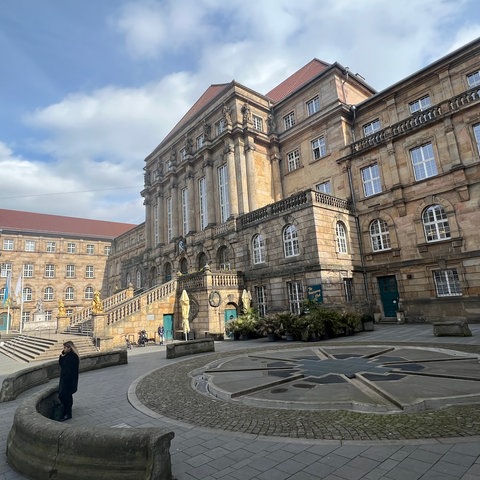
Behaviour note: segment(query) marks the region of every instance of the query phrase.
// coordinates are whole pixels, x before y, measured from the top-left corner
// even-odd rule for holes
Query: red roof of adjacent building
[[[112,239],[137,226],[130,224],[79,218],[20,211],[0,209],[0,229],[11,230],[28,233],[83,236],[88,237],[96,237],[108,239]]]
[[[308,63],[297,71],[265,95],[276,103],[282,100],[317,76],[323,71],[331,65],[317,59],[313,59]]]

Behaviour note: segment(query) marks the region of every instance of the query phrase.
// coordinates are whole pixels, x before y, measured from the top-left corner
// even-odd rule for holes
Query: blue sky
[[[148,155],[210,84],[235,80],[263,94],[314,57],[329,62],[338,62],[363,76],[370,85],[380,91],[455,49],[480,36],[480,3],[476,0],[405,0],[398,2],[382,0],[115,0],[0,0],[0,48],[1,56],[0,95],[0,207],[4,208],[140,224],[144,219],[143,200],[139,193],[143,187],[144,158]]]

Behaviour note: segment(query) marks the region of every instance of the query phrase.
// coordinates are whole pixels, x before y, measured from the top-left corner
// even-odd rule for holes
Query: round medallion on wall
[[[221,299],[220,293],[218,291],[214,291],[210,293],[209,298],[209,304],[213,307],[217,307],[220,305]]]

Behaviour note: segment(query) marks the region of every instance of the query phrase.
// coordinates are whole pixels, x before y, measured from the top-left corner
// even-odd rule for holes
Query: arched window
[[[136,287],[137,289],[142,287],[142,277],[141,272],[139,269],[136,273]]]
[[[300,253],[297,231],[296,227],[293,225],[289,225],[284,228],[283,235],[284,251],[285,257],[289,257],[298,256]]]
[[[131,277],[130,273],[127,273],[126,278],[126,285],[128,288],[131,283]]]
[[[341,222],[337,222],[336,225],[336,243],[337,253],[347,253],[347,238],[345,225]]]
[[[182,258],[179,265],[180,271],[183,274],[188,274],[188,263],[186,258]]]
[[[441,205],[433,205],[426,208],[423,213],[422,218],[426,240],[428,242],[432,242],[450,238],[451,235],[447,215],[444,209]]]
[[[44,291],[44,300],[46,301],[50,301],[54,299],[54,289],[51,287],[46,287]]]
[[[253,237],[252,242],[253,259],[253,263],[256,264],[265,263],[265,243],[262,234],[258,234]]]
[[[170,263],[166,263],[164,267],[164,281],[167,282],[172,280],[172,267]]]
[[[72,287],[67,287],[65,291],[65,300],[74,300],[74,288]]]
[[[32,295],[32,289],[29,287],[25,287],[23,290],[23,301],[32,301],[33,296]]]
[[[93,287],[90,286],[85,288],[84,297],[87,300],[93,300],[94,296],[94,291]]]
[[[386,221],[382,219],[376,219],[371,222],[369,230],[370,232],[371,242],[373,251],[387,250],[391,248],[391,244],[390,240],[389,229]]]
[[[225,246],[223,246],[219,248],[218,253],[218,261],[219,269],[222,270],[230,270],[231,266],[230,265],[228,248]]]
[[[207,261],[207,257],[205,253],[203,252],[201,252],[198,256],[198,269],[200,270],[206,266],[208,262]]]

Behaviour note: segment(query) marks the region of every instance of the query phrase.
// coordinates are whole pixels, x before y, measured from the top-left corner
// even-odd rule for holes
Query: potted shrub
[[[373,331],[374,329],[374,317],[373,315],[368,313],[364,313],[360,318],[363,328],[364,331]]]
[[[244,309],[244,313],[235,319],[233,319],[226,323],[225,328],[227,334],[233,334],[234,340],[241,339],[245,339],[250,338],[256,331],[258,316],[257,312],[252,308]]]
[[[360,331],[360,327],[361,323],[360,317],[357,313],[353,312],[344,312],[341,317],[341,322],[344,328],[344,333],[347,335],[352,335],[359,331]]]
[[[256,327],[257,333],[261,336],[266,336],[269,341],[274,341],[278,338],[281,333],[280,324],[276,316],[272,315],[273,316],[269,316],[258,318],[256,323]]]
[[[284,334],[287,341],[292,341],[295,337],[295,327],[298,317],[299,316],[289,311],[280,312],[275,315],[276,321],[278,325],[278,330],[280,335]]]

